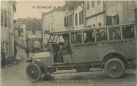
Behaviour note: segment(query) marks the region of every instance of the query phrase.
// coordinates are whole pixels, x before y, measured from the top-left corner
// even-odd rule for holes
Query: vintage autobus
[[[37,58],[38,59],[33,59],[29,65],[27,66],[26,71],[28,76],[32,81],[36,81],[40,79],[42,74],[46,74],[46,75],[54,73],[57,70],[61,70],[76,69],[77,72],[86,72],[93,71],[95,67],[96,68],[99,68],[104,69],[105,72],[109,77],[114,78],[118,78],[124,75],[125,71],[125,69],[127,69],[133,65],[133,64],[136,60],[136,40],[137,34],[136,36],[137,25],[135,24],[130,24],[126,25],[119,25],[109,26],[98,28],[86,28],[78,30],[72,30],[61,32],[56,32],[50,33],[49,41],[48,42],[50,49],[49,48],[50,55],[46,56],[45,55],[45,60]],[[35,70],[37,72],[34,72],[34,68]],[[35,75],[37,77],[32,77]]]

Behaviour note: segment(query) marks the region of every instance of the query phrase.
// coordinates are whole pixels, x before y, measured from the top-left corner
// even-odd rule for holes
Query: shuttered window
[[[137,24],[137,9],[135,9],[135,21]]]
[[[77,24],[77,14],[75,14],[75,24],[77,27],[78,22]]]
[[[112,25],[112,17],[110,16],[106,16],[106,26]]]

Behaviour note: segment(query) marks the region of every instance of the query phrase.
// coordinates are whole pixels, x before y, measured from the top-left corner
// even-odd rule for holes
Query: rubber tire
[[[40,65],[38,65],[34,63],[30,63],[32,64],[28,64],[26,68],[26,74],[29,80],[33,81],[34,82],[39,81],[42,77],[42,72],[39,66]],[[34,79],[31,77],[30,76],[27,71],[28,71],[29,67],[35,67],[37,69],[38,73],[39,73],[37,78],[35,79]]]
[[[119,78],[123,76],[125,72],[125,66],[123,62],[124,61],[119,60],[121,59],[115,58],[110,58],[112,59],[108,59],[105,64],[104,67],[105,73],[106,73],[108,77],[113,78]],[[112,61],[115,62],[113,61],[120,63],[121,65],[121,73],[117,74],[118,75],[113,75],[110,73],[109,72],[107,68],[108,66]]]

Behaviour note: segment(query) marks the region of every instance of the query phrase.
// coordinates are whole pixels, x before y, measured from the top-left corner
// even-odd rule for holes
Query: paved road
[[[126,75],[122,78],[116,79],[111,79],[106,76],[102,71],[95,72],[91,72],[75,73],[57,74],[55,75],[55,79],[53,80],[49,80],[51,81],[44,80],[37,82],[33,82],[29,81],[25,74],[25,71],[26,63],[22,62],[18,64],[15,64],[9,65],[4,68],[1,70],[1,74],[2,80],[1,79],[2,86],[135,86],[136,82],[135,74],[137,71],[135,70],[130,70],[126,71]]]

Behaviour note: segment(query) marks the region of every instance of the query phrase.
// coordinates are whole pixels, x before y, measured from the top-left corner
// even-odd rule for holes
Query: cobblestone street
[[[2,76],[2,81],[1,79],[2,85],[3,86],[48,86],[46,85],[51,86],[65,86],[63,85],[68,86],[111,86],[109,85],[114,86],[135,86],[136,82],[135,76],[136,70],[127,70],[125,76],[123,78],[115,79],[111,79],[106,76],[103,71],[93,72],[74,73],[57,74],[55,74],[55,76],[54,80],[42,80],[38,82],[32,82],[29,80],[28,79],[25,74],[25,69],[26,63],[22,62],[18,64],[13,64],[5,66],[6,67],[1,70]]]

